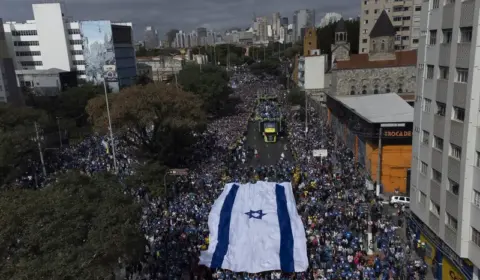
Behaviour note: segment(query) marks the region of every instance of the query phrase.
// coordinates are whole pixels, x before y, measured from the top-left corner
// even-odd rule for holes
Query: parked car
[[[392,196],[390,199],[390,200],[389,204],[395,207],[401,206],[405,205],[403,206],[409,207],[410,201],[410,197],[402,196]]]

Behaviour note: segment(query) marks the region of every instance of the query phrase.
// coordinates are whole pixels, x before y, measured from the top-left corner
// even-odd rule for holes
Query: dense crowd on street
[[[199,138],[194,157],[196,161],[188,176],[175,177],[168,181],[169,194],[163,199],[150,197],[147,191],[141,188],[135,194],[144,205],[141,226],[148,242],[143,260],[137,264],[126,265],[122,273],[125,279],[303,279],[423,279],[426,272],[424,264],[416,258],[412,248],[403,240],[401,231],[402,211],[395,213],[398,219],[393,219],[383,204],[365,186],[365,176],[362,166],[356,164],[351,151],[336,139],[322,116],[312,107],[307,108],[309,123],[307,133],[300,113],[291,111],[287,117],[288,139],[293,157],[282,156],[276,165],[264,166],[248,164],[254,161],[258,151],[247,145],[246,136],[247,127],[252,114],[271,116],[279,113],[266,100],[256,112],[257,88],[268,88],[272,94],[283,94],[283,87],[273,78],[259,79],[246,71],[238,70],[234,73],[235,87],[233,95],[241,100],[235,114],[213,121]],[[210,269],[197,266],[200,251],[207,249],[209,242],[207,219],[212,204],[227,182],[252,182],[259,180],[278,182],[289,181],[293,183],[299,213],[305,226],[308,244],[309,269],[305,272],[287,274],[277,271],[252,274]],[[57,160],[49,161],[47,168],[48,177],[64,170],[79,169],[88,174],[112,169],[113,159],[107,139],[97,136],[93,136],[76,145],[56,153]],[[125,144],[116,142],[116,155],[120,172],[125,176],[133,173],[132,165],[135,161]],[[18,183],[34,187],[48,182],[40,168],[32,166],[32,171],[20,178]],[[327,149],[327,157],[313,157],[313,150]],[[370,229],[373,237],[370,243],[367,238]]]

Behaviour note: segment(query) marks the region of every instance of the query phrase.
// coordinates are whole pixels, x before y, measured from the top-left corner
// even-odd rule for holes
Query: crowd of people
[[[250,280],[277,279],[424,279],[426,272],[423,262],[416,257],[408,242],[403,241],[399,228],[401,224],[395,223],[385,206],[365,187],[365,175],[362,167],[356,164],[351,151],[335,138],[322,115],[312,107],[307,108],[309,127],[305,129],[305,123],[298,112],[289,111],[287,118],[288,139],[293,157],[282,157],[276,164],[268,166],[251,165],[257,152],[253,147],[249,147],[246,140],[247,127],[252,114],[274,115],[276,107],[266,101],[262,105],[260,111],[256,111],[257,88],[269,88],[272,94],[284,94],[284,89],[273,78],[259,79],[245,70],[239,69],[234,74],[235,86],[233,95],[240,100],[236,113],[212,122],[202,135],[198,135],[199,143],[194,155],[197,160],[187,176],[174,177],[168,184],[169,195],[162,198],[154,198],[141,188],[135,194],[144,205],[141,226],[148,244],[141,262],[134,264],[126,264],[120,273],[124,279],[246,279]],[[288,274],[277,271],[253,274],[233,272],[219,269],[215,271],[197,265],[200,251],[207,249],[209,242],[207,219],[212,204],[227,182],[253,182],[257,180],[274,181],[289,181],[293,183],[299,213],[305,226],[308,244],[309,271]],[[88,174],[99,171],[107,171],[112,168],[113,158],[105,138],[93,136],[76,145],[55,153],[58,160],[48,162],[47,176],[70,169],[79,169]],[[133,173],[132,165],[135,161],[126,146],[118,141],[116,153],[120,173],[126,176]],[[19,184],[38,186],[49,182],[38,167],[31,167],[35,170],[18,179]],[[327,157],[313,157],[313,150],[327,149]],[[369,243],[369,231],[373,237]]]

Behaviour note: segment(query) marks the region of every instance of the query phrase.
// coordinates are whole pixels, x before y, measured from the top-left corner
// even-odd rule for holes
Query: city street
[[[290,151],[290,147],[288,147],[288,141],[287,136],[278,137],[276,143],[265,143],[264,139],[259,130],[258,122],[250,121],[248,127],[247,142],[247,146],[251,147],[257,150],[259,155],[257,159],[254,158],[251,163],[252,166],[261,166],[274,165],[280,160],[282,152],[284,153],[285,159],[290,161],[292,160],[292,156]]]

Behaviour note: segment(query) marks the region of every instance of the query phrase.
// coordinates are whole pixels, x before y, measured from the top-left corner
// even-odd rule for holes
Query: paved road
[[[263,165],[271,165],[275,164],[279,161],[281,157],[281,153],[283,152],[286,160],[292,160],[292,156],[288,144],[287,136],[283,136],[278,138],[276,143],[265,143],[262,135],[259,129],[257,122],[249,122],[248,128],[247,141],[247,145],[257,150],[260,157],[256,159],[254,158],[250,164],[254,166]]]

